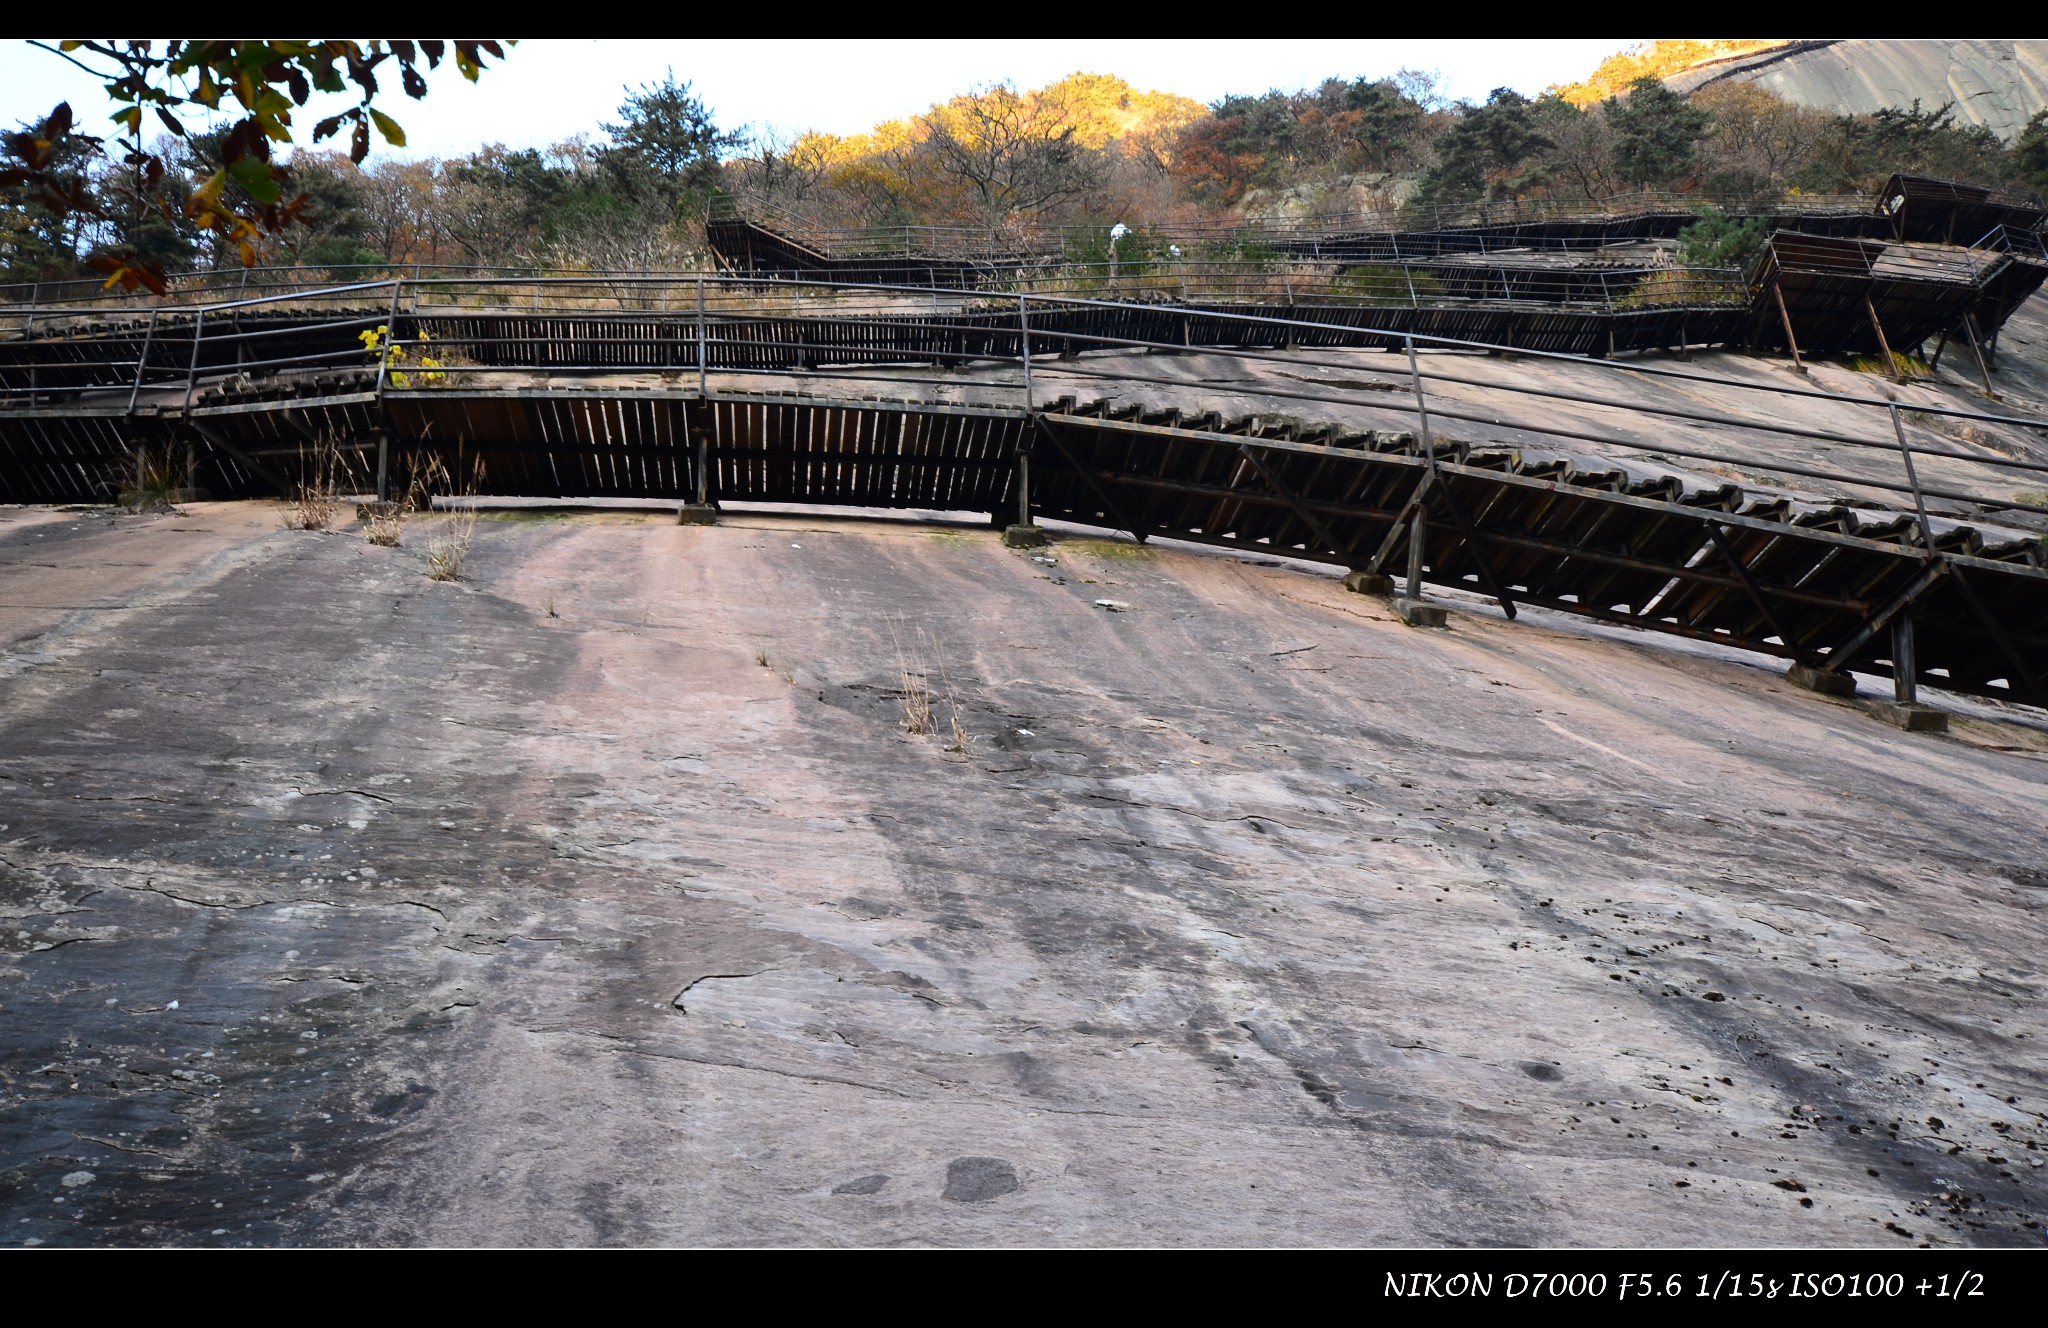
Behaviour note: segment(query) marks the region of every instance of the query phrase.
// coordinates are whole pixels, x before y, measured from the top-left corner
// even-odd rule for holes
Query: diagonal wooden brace
[[[1960,570],[1952,569],[1956,585],[1980,622],[1998,645],[2011,674],[2009,680],[2015,690],[2031,695],[2037,703],[2048,705],[2048,689],[2029,672],[2017,648],[1996,618],[1982,601],[1969,581]]]
[[[1146,541],[1146,532],[1129,518],[1120,504],[1099,482],[1091,471],[1082,465],[1060,436],[1058,430],[1040,416],[1033,414],[1033,424],[1040,434],[1053,444],[1067,464],[1088,486],[1103,504],[1106,511],[1122,528],[1129,531],[1139,543]]]
[[[1748,569],[1727,539],[1724,532],[1717,523],[1707,521],[1703,523],[1711,541],[1732,569],[1773,634],[1792,651],[1797,662],[1811,665],[1815,662],[1810,652],[1801,650],[1783,628]]]
[[[1382,575],[1386,564],[1410,529],[1410,518],[1420,509],[1435,479],[1435,472],[1431,470],[1425,472],[1415,491],[1393,519],[1393,524],[1374,556],[1363,570],[1372,575]]]
[[[1821,672],[1840,673],[1857,650],[1885,628],[1896,615],[1909,607],[1950,570],[1946,559],[1930,562],[1910,584],[1839,645],[1828,652],[1827,661]]]
[[[1500,605],[1506,617],[1513,620],[1517,615],[1515,603],[1505,586],[1494,573],[1479,541],[1479,535],[1473,522],[1447,483],[1440,486],[1444,505],[1448,508],[1459,527],[1483,583]]]
[[[1239,451],[1258,472],[1265,482],[1287,505],[1325,547],[1338,556],[1348,558],[1351,549],[1339,542],[1327,527],[1299,498],[1257,454],[1256,450],[1249,444],[1240,444]]]
[[[267,483],[282,497],[292,498],[292,485],[275,469],[242,450],[204,422],[194,419],[185,422],[211,445],[228,454],[253,474]]]

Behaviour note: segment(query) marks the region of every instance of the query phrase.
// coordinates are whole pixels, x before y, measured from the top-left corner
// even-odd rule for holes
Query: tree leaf
[[[227,165],[228,174],[257,202],[265,204],[274,203],[279,199],[281,191],[269,163],[253,156],[241,157]]]
[[[162,122],[170,132],[179,137],[185,137],[187,132],[181,121],[170,111],[162,106],[157,106],[156,113]]]
[[[345,91],[345,82],[336,67],[334,58],[330,53],[313,59],[312,64],[314,85],[321,91],[336,93]]]
[[[367,108],[369,115],[386,141],[393,146],[402,148],[406,146],[406,136],[399,123],[386,114],[374,108]]]

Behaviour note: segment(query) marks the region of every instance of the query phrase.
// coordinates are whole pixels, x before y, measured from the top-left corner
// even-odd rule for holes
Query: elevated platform
[[[1218,311],[1072,300],[901,309],[916,292],[882,292],[873,306],[778,311],[730,300],[711,312],[565,309],[539,315],[422,299],[391,298],[396,339],[367,355],[359,333],[372,315],[351,295],[316,317],[272,306],[207,310],[0,344],[0,502],[81,502],[110,499],[144,453],[183,450],[191,486],[221,497],[292,493],[323,465],[400,493],[430,454],[492,494],[787,503],[979,512],[1007,525],[1027,510],[1084,525],[1303,558],[1486,593],[1510,612],[1523,603],[1777,655],[1816,672],[1885,671],[1893,623],[1918,623],[1917,678],[1953,690],[2048,704],[2048,507],[2033,490],[2048,465],[1893,428],[1888,398],[1846,399],[1876,425],[1868,434],[1776,422],[1820,391],[1559,356],[1609,328],[1559,311],[1519,326],[1531,346],[1364,325],[1367,310]],[[1401,383],[1320,376],[1357,360],[1316,358],[1314,347],[1402,349],[1409,340],[1442,350],[1512,352],[1613,374],[1671,374],[1726,401],[1720,414],[1659,404],[1630,393],[1488,382],[1456,371],[1457,357],[1389,361]],[[1196,346],[1279,375],[1250,392],[1287,403],[1287,412],[1226,416],[1202,407],[1205,383],[1161,376],[1147,353]],[[1036,373],[1166,395],[1182,404],[1159,407],[1035,391]],[[1778,440],[1824,441],[1861,460],[1853,471],[1814,465]],[[2032,430],[2048,423],[1923,405],[1921,412]],[[1729,455],[1700,426],[1754,434],[1764,446]],[[1644,329],[1701,315],[1684,309],[1641,311]],[[1596,409],[1606,433],[1558,414],[1560,409]],[[1361,427],[1361,410],[1396,427]]]

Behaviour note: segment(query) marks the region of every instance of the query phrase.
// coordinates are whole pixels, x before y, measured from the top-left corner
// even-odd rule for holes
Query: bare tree
[[[1702,89],[1691,98],[1694,105],[1708,112],[1714,120],[1705,144],[1714,173],[1725,178],[1748,177],[1763,185],[1780,188],[1813,159],[1834,118],[1824,111],[1794,105],[1760,85],[1731,79]]]
[[[725,165],[736,192],[775,207],[802,210],[816,198],[830,174],[831,163],[820,136],[808,134],[792,138],[766,130],[756,130],[746,135],[742,154]]]
[[[1613,131],[1600,104],[1581,109],[1559,97],[1546,97],[1538,103],[1538,115],[1552,144],[1546,160],[1554,183],[1588,201],[1596,201],[1617,192],[1621,186],[1613,171]]]
[[[1077,126],[1069,108],[1054,100],[1022,96],[1009,84],[996,84],[935,108],[929,120],[931,133],[923,146],[941,174],[964,187],[972,207],[990,225],[1017,214],[1037,212],[1058,202],[1084,193],[1096,185],[1099,169],[1096,155],[1077,141]]]

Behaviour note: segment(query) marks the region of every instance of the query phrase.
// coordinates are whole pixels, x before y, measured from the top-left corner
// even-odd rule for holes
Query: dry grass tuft
[[[933,700],[927,677],[906,667],[901,671],[904,717],[903,724],[906,731],[914,736],[923,736],[933,731]]]
[[[426,539],[425,548],[428,578],[439,581],[459,581],[465,565],[478,520],[478,513],[473,509],[459,509],[442,518]]]
[[[939,732],[938,701],[944,701],[950,738],[946,751],[965,755],[973,739],[962,718],[942,651],[929,631],[922,629],[911,638],[908,650],[894,623],[890,631],[897,650],[903,712],[903,728],[912,736],[923,736]],[[939,688],[935,691],[931,680],[932,670],[925,662],[927,655],[937,662]]]
[[[369,543],[383,547],[395,547],[400,543],[404,528],[406,516],[404,507],[400,506],[382,511],[375,511],[366,519],[364,534]]]
[[[972,737],[966,728],[960,714],[954,689],[942,653],[937,648],[936,641],[931,641],[934,657],[938,659],[942,687],[948,715],[951,740],[945,750],[965,756]]]
[[[353,487],[352,460],[328,437],[300,451],[299,481],[293,494],[283,505],[283,521],[287,529],[317,531],[334,528],[343,508],[342,495]]]
[[[430,527],[424,545],[428,578],[438,581],[456,581],[461,578],[477,527],[480,513],[471,505],[450,510]],[[468,473],[458,486],[446,463],[438,453],[430,453],[416,466],[408,502],[422,511],[430,511],[434,493],[445,492],[464,498],[473,497],[481,487],[483,468],[480,460],[472,461]]]
[[[923,736],[933,731],[933,700],[927,673],[915,637],[907,652],[896,626],[891,623],[891,634],[897,652],[903,714],[902,726],[913,736]]]
[[[190,475],[187,454],[180,448],[168,445],[157,449],[139,449],[131,464],[123,464],[116,487],[120,506],[139,512],[172,512],[182,492],[189,484]]]

